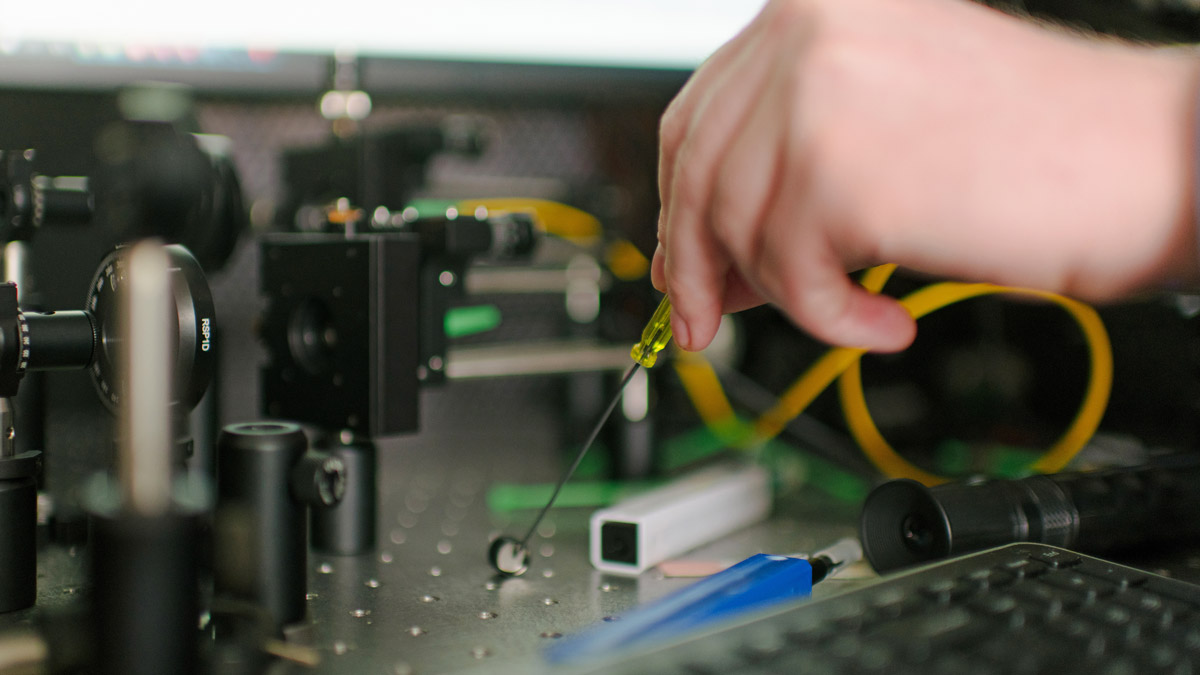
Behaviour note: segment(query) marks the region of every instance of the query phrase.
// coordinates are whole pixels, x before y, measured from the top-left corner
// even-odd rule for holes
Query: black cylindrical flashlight
[[[866,557],[879,572],[1019,541],[1039,542],[1095,554],[1170,540],[1181,540],[1200,536],[1200,459],[1200,454],[1172,457],[1141,467],[1035,476],[1017,480],[989,480],[957,482],[931,487],[906,479],[885,482],[870,493],[864,505],[861,520],[861,538]]]

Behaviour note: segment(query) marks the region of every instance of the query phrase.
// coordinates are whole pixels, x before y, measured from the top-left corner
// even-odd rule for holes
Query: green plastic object
[[[569,483],[564,486],[555,502],[555,508],[582,507],[596,508],[610,505],[621,499],[657,486],[659,482],[637,482],[598,481],[590,482]],[[544,506],[553,492],[555,484],[522,484],[500,483],[490,488],[486,497],[489,510],[493,513],[538,509]]]
[[[491,304],[452,308],[447,310],[444,316],[444,332],[447,338],[458,338],[485,332],[495,329],[501,324],[501,313],[497,306]]]
[[[435,199],[417,199],[407,204],[405,208],[411,208],[416,210],[418,216],[428,216],[444,214],[448,209],[457,207],[457,200]]]

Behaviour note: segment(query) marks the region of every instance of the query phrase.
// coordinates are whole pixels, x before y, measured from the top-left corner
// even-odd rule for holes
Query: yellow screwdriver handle
[[[640,341],[634,345],[631,351],[632,359],[646,368],[650,368],[655,364],[658,354],[667,344],[671,340],[672,332],[670,320],[671,316],[671,304],[668,296],[664,296],[644,330]]]

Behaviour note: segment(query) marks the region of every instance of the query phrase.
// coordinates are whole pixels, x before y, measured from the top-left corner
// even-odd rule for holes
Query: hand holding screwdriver
[[[929,0],[770,0],[758,18],[699,67],[661,119],[659,181],[662,209],[652,270],[655,286],[673,297],[675,341],[685,350],[707,347],[723,314],[770,301],[812,336],[834,344],[880,351],[903,350],[916,335],[913,320],[895,301],[857,287],[844,272],[890,261],[925,275],[1049,290],[1087,301],[1112,300],[1146,288],[1194,286],[1200,273],[1193,216],[1196,90],[1200,61],[1193,51],[1131,44],[1048,29],[977,3]]]

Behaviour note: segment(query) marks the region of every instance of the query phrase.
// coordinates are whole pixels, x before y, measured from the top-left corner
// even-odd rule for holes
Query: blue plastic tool
[[[545,658],[552,663],[566,663],[590,660],[607,655],[617,649],[627,649],[653,642],[661,642],[737,615],[765,609],[771,606],[810,595],[813,581],[813,568],[807,560],[776,555],[757,554],[725,570],[621,616],[620,620],[599,624],[581,633],[563,639],[546,650]]]

